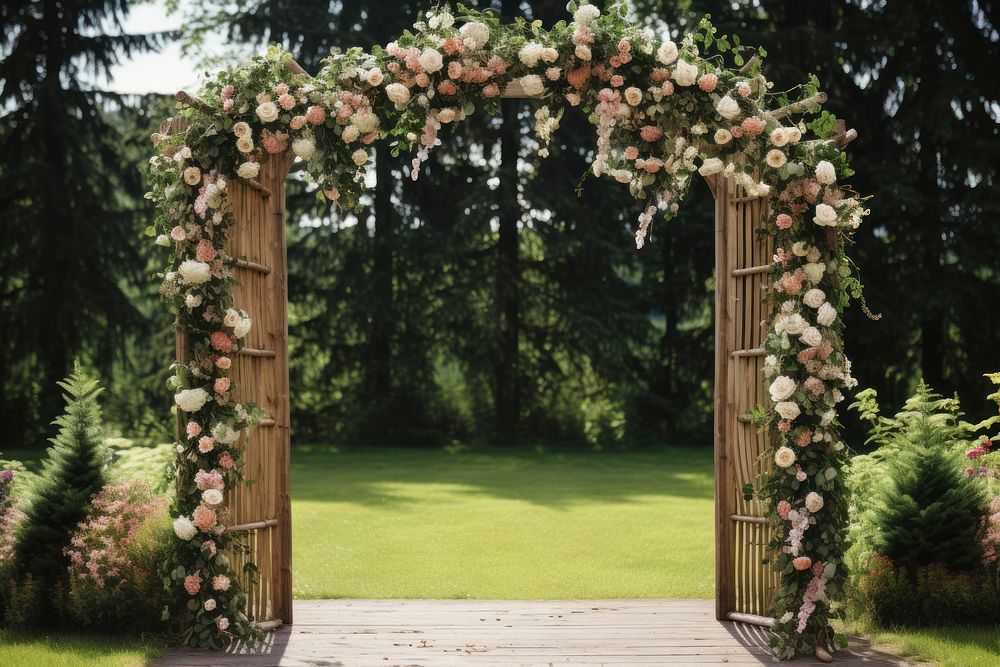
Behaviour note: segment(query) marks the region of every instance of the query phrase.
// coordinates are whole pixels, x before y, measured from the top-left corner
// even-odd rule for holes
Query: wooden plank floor
[[[464,666],[507,665],[697,665],[716,664],[743,665],[775,662],[768,649],[765,634],[757,627],[715,621],[712,600],[506,601],[434,600],[326,600],[295,602],[295,624],[272,633],[262,651],[253,653],[239,651],[231,655],[177,648],[157,664],[163,667],[226,665],[254,667],[277,666],[329,666],[362,667],[378,665]],[[856,642],[850,649],[835,656],[838,665],[898,665],[906,662]],[[800,660],[793,665],[820,664],[810,660]]]

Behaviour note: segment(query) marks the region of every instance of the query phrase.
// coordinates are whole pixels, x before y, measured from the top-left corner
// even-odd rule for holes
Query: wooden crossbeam
[[[751,348],[753,349],[737,350],[732,352],[732,356],[736,358],[745,358],[762,356],[766,356],[766,351],[762,348]]]
[[[826,93],[821,91],[810,97],[769,112],[770,116],[775,119],[780,119],[790,115],[810,110],[815,106],[823,104],[827,101],[828,97]]]
[[[734,269],[732,272],[732,276],[736,277],[753,275],[766,273],[772,269],[772,265],[761,265],[738,269]]]
[[[728,620],[770,628],[774,626],[775,622],[775,619],[759,615],[736,612],[731,612],[727,614]]]
[[[258,263],[243,259],[237,259],[234,265],[238,268],[256,272],[266,275],[270,274],[272,270],[271,267]]]
[[[763,517],[750,516],[748,515],[733,514],[729,517],[734,521],[746,523],[762,524],[766,524],[768,520]]]
[[[278,519],[267,519],[261,521],[238,524],[225,527],[224,532],[230,533],[233,532],[245,532],[278,526]]]
[[[181,90],[175,94],[175,99],[184,106],[196,109],[207,114],[215,114],[215,109],[206,103],[192,96],[185,91]]]
[[[250,179],[237,178],[237,181],[259,192],[264,198],[269,198],[273,195],[270,189],[264,186],[258,181]]]
[[[265,427],[275,426],[277,422],[274,418],[266,417],[259,420],[258,425]]]
[[[276,352],[272,350],[244,347],[239,350],[239,355],[264,358],[276,358]]]

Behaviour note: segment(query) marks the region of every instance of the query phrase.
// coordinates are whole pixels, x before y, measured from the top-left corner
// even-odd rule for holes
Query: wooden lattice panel
[[[711,182],[716,199],[716,377],[715,400],[716,548],[717,618],[766,622],[771,595],[779,580],[767,562],[771,533],[759,500],[745,501],[742,490],[747,483],[752,484],[768,468],[766,436],[758,432],[745,416],[756,405],[766,405],[768,398],[762,373],[764,357],[762,347],[768,316],[762,298],[762,288],[772,261],[773,247],[759,234],[766,211],[766,200],[749,196],[730,179],[715,176]]]

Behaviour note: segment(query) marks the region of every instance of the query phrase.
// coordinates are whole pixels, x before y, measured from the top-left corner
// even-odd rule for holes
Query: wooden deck
[[[752,626],[716,622],[712,600],[528,601],[408,600],[328,600],[294,602],[295,624],[272,633],[261,652],[228,655],[178,648],[157,664],[163,667],[226,665],[254,667],[275,666],[331,666],[358,667],[380,665],[430,666],[539,665],[696,665],[715,664],[744,665],[776,662],[768,650],[764,632]],[[857,642],[848,651],[836,654],[835,665],[900,665],[906,662]],[[798,660],[794,665],[821,664],[812,660]]]

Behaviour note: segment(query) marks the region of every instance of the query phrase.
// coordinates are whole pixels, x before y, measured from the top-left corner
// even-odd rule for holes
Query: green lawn
[[[496,449],[468,452],[396,449],[343,449],[326,446],[298,446],[292,452],[294,587],[296,597],[535,599],[713,597],[714,556],[712,452],[710,448],[672,448],[637,453],[547,452]]]
[[[867,633],[874,643],[892,644],[900,648],[904,654],[927,660],[931,660],[943,667],[965,667],[975,665],[1000,666],[1000,626],[992,628],[955,626],[923,629],[901,629],[894,631],[871,631]]]
[[[54,666],[65,667],[139,667],[163,655],[165,649],[154,643],[145,643],[137,639],[133,639],[55,634],[51,635],[39,632],[22,633],[0,630],[0,664],[13,666],[36,667]]]

